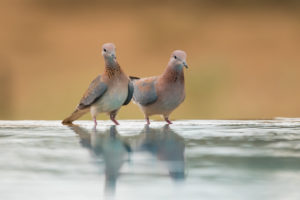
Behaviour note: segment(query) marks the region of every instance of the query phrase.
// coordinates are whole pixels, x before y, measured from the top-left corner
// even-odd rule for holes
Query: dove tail
[[[72,122],[76,120],[89,111],[89,109],[80,109],[82,110],[76,109],[71,115],[62,121],[62,124],[72,124]]]

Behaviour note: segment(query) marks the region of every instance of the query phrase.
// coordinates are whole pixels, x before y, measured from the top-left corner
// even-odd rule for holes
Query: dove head
[[[103,43],[102,50],[102,54],[106,62],[110,63],[111,64],[115,63],[116,61],[115,45],[112,43],[105,43],[104,45]]]
[[[186,62],[186,53],[184,51],[180,50],[175,50],[171,55],[169,63],[169,66],[176,68],[174,69],[182,70],[184,66],[185,67],[188,68],[188,66]]]

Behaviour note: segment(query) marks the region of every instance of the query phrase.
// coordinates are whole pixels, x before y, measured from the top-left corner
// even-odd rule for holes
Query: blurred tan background
[[[271,118],[279,116],[288,117],[300,117],[300,4],[295,0],[280,1],[276,0],[231,0],[141,1],[133,0],[129,1],[115,0],[106,1],[88,0],[9,0],[0,2],[0,21],[1,25],[0,42],[0,119],[62,119],[72,112],[91,80],[103,71],[104,63],[101,53],[101,45],[106,42],[116,43],[118,61],[127,74],[141,77],[156,75],[163,71],[173,50],[180,49],[185,50],[188,55],[187,61],[190,67],[185,71],[187,96],[185,102],[172,114],[171,119],[254,119]],[[117,119],[126,119],[143,118],[142,112],[132,103],[120,111]],[[98,119],[107,119],[106,115],[100,115]],[[90,119],[89,115],[82,119]]]

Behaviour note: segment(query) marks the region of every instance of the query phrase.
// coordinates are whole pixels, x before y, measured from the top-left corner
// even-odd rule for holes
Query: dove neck
[[[164,79],[168,81],[169,82],[184,82],[184,75],[183,68],[180,66],[176,66],[168,65],[168,66],[164,72],[162,76],[163,78]]]
[[[116,61],[112,62],[107,62],[106,60],[105,70],[105,74],[107,74],[109,78],[111,78],[120,73],[121,73],[121,69],[119,65]]]

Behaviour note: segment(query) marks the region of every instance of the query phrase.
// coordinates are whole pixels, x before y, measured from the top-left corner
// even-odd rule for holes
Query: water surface
[[[59,121],[0,121],[0,199],[6,200],[17,199],[44,200],[119,199],[170,199],[174,200],[179,199],[269,199],[300,200],[300,119],[279,118],[274,120],[199,120],[175,121],[173,125],[168,126],[161,122],[153,122],[149,127],[144,125],[144,121],[120,121],[121,125],[116,127],[109,121],[100,121],[97,130],[93,129],[91,121],[79,121],[75,127],[62,126]]]

